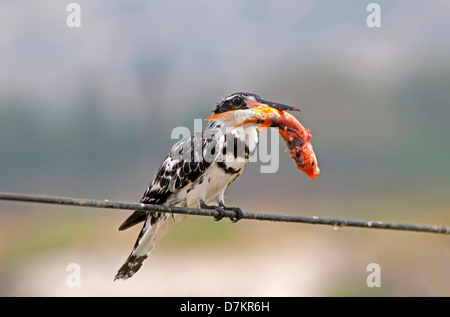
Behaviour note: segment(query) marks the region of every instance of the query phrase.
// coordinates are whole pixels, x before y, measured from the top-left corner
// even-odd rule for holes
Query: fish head
[[[301,168],[297,163],[298,168],[304,172],[306,174],[312,179],[316,178],[319,175],[320,171],[315,153],[311,144],[312,143],[307,143],[304,148],[301,155],[303,156],[301,161],[305,162]]]

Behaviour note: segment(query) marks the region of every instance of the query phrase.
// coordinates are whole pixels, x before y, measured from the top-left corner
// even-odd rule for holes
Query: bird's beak
[[[269,127],[278,128],[291,131],[296,131],[288,127],[274,123],[274,118],[280,116],[280,111],[300,111],[300,109],[290,106],[278,103],[262,100],[261,99],[253,100],[245,100],[245,101],[250,109],[255,109],[260,115],[257,121],[261,125],[256,129],[263,130]]]
[[[259,99],[254,101],[252,100],[245,100],[245,101],[249,107],[250,108],[255,107],[259,107],[263,108],[266,107],[270,107],[278,110],[287,111],[300,111],[300,109],[290,106],[282,104],[263,100]]]

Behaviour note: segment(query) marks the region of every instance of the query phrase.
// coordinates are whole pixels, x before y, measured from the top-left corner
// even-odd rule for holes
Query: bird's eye
[[[240,97],[236,96],[232,99],[232,103],[237,106],[241,105],[242,102],[242,98]]]

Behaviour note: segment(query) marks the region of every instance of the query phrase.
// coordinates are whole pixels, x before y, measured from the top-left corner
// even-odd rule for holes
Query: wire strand
[[[62,197],[47,196],[0,192],[0,200],[53,204],[86,207],[114,209],[135,210],[142,210],[152,212],[172,213],[214,217],[219,216],[219,212],[213,209],[203,209],[180,207],[165,206],[150,204],[134,203],[103,200],[82,199]],[[450,227],[446,226],[394,223],[388,222],[357,220],[333,218],[326,218],[314,216],[304,216],[275,214],[252,212],[243,212],[243,219],[266,221],[283,222],[299,223],[323,225],[328,225],[336,227],[354,227],[376,229],[383,229],[422,232],[442,234],[450,234]],[[225,210],[224,217],[231,218],[236,216],[234,211]]]

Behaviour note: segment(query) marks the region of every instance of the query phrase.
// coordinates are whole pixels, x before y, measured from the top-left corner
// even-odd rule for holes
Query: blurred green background
[[[157,1],[77,1],[81,7],[81,28],[66,27],[67,3],[45,0],[0,2],[0,191],[137,202],[175,140],[170,139],[171,130],[179,125],[194,129],[194,118],[206,118],[221,98],[237,91],[253,92],[266,99],[302,108],[297,117],[310,131],[322,174],[312,181],[297,170],[280,138],[280,167],[275,174],[260,174],[260,162],[250,162],[242,176],[226,191],[226,203],[248,211],[442,225],[450,225],[450,9],[449,1],[378,1],[381,7],[381,28],[369,28],[366,24],[368,1]],[[131,251],[140,227],[118,233],[117,228],[130,212],[0,201],[0,295],[9,296],[450,296],[450,239],[443,235],[307,225],[242,221],[237,224],[193,216],[159,243],[137,275],[125,282],[112,282],[116,272]],[[381,268],[381,288],[368,288],[366,265],[377,262]],[[66,282],[69,263],[80,264],[81,287],[69,288]]]

